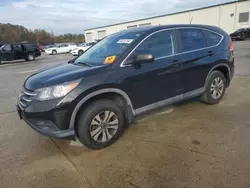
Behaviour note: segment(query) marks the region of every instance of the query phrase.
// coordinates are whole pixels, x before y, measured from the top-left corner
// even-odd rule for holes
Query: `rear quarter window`
[[[38,48],[39,47],[35,44],[23,44],[24,47],[28,50],[33,50]]]
[[[222,36],[220,35],[210,31],[205,30],[203,31],[206,36],[208,48],[210,46],[214,46],[218,44],[219,44],[220,40],[221,42]]]
[[[186,52],[201,49],[207,47],[206,40],[206,39],[201,29],[186,28],[184,29],[179,29],[179,35],[181,46],[181,52]]]

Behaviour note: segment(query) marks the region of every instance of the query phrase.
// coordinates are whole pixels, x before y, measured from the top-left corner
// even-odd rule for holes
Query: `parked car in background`
[[[52,45],[45,45],[41,51],[44,52],[45,52],[45,50],[53,47],[57,47],[56,46],[55,44],[50,44]]]
[[[25,59],[26,61],[30,61],[35,60],[35,58],[40,56],[41,54],[39,47],[35,44],[26,43],[24,44],[7,44],[3,45],[0,49],[0,64],[2,60],[3,61],[8,61],[21,59]]]
[[[122,135],[128,124],[134,121],[136,116],[157,108],[191,98],[198,97],[207,104],[218,104],[222,98],[234,75],[234,58],[232,42],[228,34],[218,27],[201,25],[171,25],[169,26],[159,26],[143,27],[125,30],[108,36],[89,49],[85,53],[66,64],[42,71],[32,75],[24,83],[18,99],[17,111],[20,118],[27,122],[33,129],[42,134],[52,137],[72,139],[78,138],[86,147],[93,149],[100,149],[108,146],[113,143]]]
[[[69,53],[78,46],[75,45],[77,44],[60,44],[60,45],[52,47],[49,48],[45,50],[45,53],[55,55],[61,53]]]
[[[98,42],[90,42],[88,43],[83,43],[79,45],[74,49],[71,51],[71,54],[80,56],[81,55],[88,49],[97,43]]]
[[[236,31],[230,34],[231,39],[234,40],[244,40],[248,38],[250,38],[250,28],[241,28]]]

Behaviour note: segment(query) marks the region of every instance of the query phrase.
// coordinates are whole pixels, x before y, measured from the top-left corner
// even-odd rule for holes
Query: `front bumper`
[[[20,100],[16,106],[18,115],[18,116],[28,124],[29,126],[42,135],[57,138],[61,138],[71,140],[75,140],[75,133],[74,128],[70,128],[69,123],[70,125],[70,119],[71,115],[70,110],[66,107],[65,106],[62,110],[61,108],[56,108],[56,103],[57,105],[58,101],[50,101],[42,102],[31,104],[26,108],[24,109],[22,105],[21,106],[20,102]]]

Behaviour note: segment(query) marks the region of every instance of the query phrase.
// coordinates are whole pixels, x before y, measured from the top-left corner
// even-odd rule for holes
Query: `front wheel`
[[[115,101],[109,100],[103,100],[105,99],[96,101],[89,105],[86,109],[81,112],[76,129],[77,135],[80,141],[87,147],[91,149],[100,149],[108,146],[114,143],[122,134],[125,129],[125,122],[124,113],[121,107]]]
[[[225,92],[226,86],[226,79],[224,75],[219,71],[213,71],[209,76],[208,80],[205,87],[206,90],[201,99],[202,99],[202,101],[208,104],[217,104],[222,98]]]

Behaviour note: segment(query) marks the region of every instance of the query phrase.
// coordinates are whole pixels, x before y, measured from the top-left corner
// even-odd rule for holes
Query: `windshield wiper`
[[[89,64],[84,62],[77,62],[76,64],[80,65],[78,64],[83,65],[88,67],[92,67],[93,66]]]

